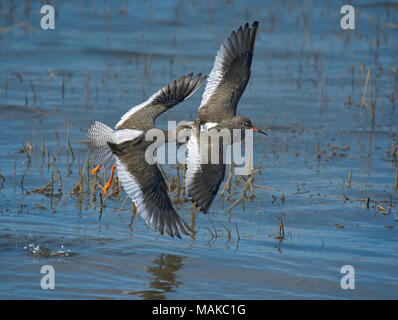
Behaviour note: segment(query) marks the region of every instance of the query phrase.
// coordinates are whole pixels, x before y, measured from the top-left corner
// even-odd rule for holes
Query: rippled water
[[[340,5],[333,1],[281,1],[248,3],[233,1],[153,1],[143,4],[95,1],[82,5],[76,1],[56,1],[56,30],[40,30],[40,3],[1,1],[0,6],[0,298],[116,298],[157,299],[396,298],[398,282],[397,262],[398,240],[395,148],[398,142],[397,88],[397,60],[398,6],[387,2],[353,1],[356,12],[356,30],[340,30]],[[172,79],[191,72],[210,72],[218,46],[231,31],[247,21],[261,21],[253,63],[251,79],[237,111],[252,118],[258,127],[271,129],[271,137],[255,136],[254,164],[265,168],[255,176],[254,198],[227,210],[241,196],[244,180],[234,178],[231,199],[216,198],[209,215],[195,215],[189,202],[175,205],[179,213],[189,222],[195,221],[196,236],[180,240],[158,235],[138,218],[130,229],[132,211],[129,200],[119,213],[126,194],[106,199],[101,213],[98,197],[94,200],[83,191],[81,202],[78,194],[70,194],[79,179],[79,172],[88,156],[81,142],[91,121],[100,120],[112,126],[131,106],[141,102]],[[191,98],[159,118],[159,126],[165,126],[167,120],[193,120],[202,93],[202,89]],[[342,290],[340,267],[351,264],[355,269],[355,290]],[[55,290],[41,290],[42,265],[52,265],[55,270]],[[164,166],[168,176],[176,175],[175,166]],[[45,187],[51,178],[51,171],[55,180],[52,191]],[[374,120],[371,114],[371,98],[375,102]],[[371,77],[364,93],[368,69]]]

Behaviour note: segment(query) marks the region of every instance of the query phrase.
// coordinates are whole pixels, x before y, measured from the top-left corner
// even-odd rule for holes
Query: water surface
[[[234,1],[153,1],[141,4],[124,1],[89,1],[83,5],[77,1],[57,1],[54,5],[56,12],[56,29],[45,31],[40,28],[40,2],[0,2],[0,298],[37,299],[301,299],[357,298],[362,299],[397,298],[398,274],[397,200],[394,151],[398,143],[397,86],[397,60],[398,6],[384,1],[352,1],[356,11],[356,29],[343,31],[340,27],[340,3],[332,1],[260,1],[247,3]],[[245,178],[234,177],[230,200],[217,196],[208,215],[196,214],[189,202],[176,204],[177,211],[190,223],[195,219],[195,238],[185,237],[181,240],[158,235],[139,218],[130,226],[132,213],[130,200],[121,211],[126,194],[105,199],[102,211],[97,190],[95,200],[83,184],[82,198],[72,192],[79,179],[79,167],[85,177],[87,152],[81,143],[90,123],[96,119],[113,126],[131,106],[138,104],[173,79],[191,72],[209,73],[219,45],[230,32],[246,22],[261,21],[253,62],[251,79],[237,111],[253,119],[255,125],[273,131],[269,137],[255,136],[254,166],[265,168],[255,176],[253,197],[230,208],[241,196]],[[191,98],[160,117],[158,126],[165,127],[168,120],[194,120],[204,87]],[[341,290],[340,267],[352,264],[356,273],[355,290]],[[41,266],[49,264],[55,268],[55,290],[41,290]],[[164,166],[169,178],[176,175],[175,166]],[[52,174],[54,178],[53,189],[48,186]],[[368,70],[370,76],[364,93]]]

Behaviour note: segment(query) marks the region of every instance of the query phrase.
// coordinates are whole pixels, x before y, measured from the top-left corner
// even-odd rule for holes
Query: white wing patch
[[[144,134],[145,132],[141,130],[127,129],[124,129],[120,130],[115,130],[112,135],[111,138],[111,142],[112,142],[116,144],[120,144],[127,141],[131,141]]]
[[[132,108],[121,117],[120,121],[116,124],[115,129],[116,129],[122,125],[128,118],[143,108],[147,106],[152,103],[152,102],[162,91],[162,89],[161,89],[154,94],[145,101],[142,103]]]
[[[193,182],[194,175],[201,170],[200,162],[201,164],[201,158],[198,139],[198,133],[195,127],[191,130],[191,135],[189,140],[187,144],[188,153],[187,160],[187,168],[186,183],[188,190]]]
[[[225,73],[224,66],[226,62],[227,56],[227,52],[225,48],[223,43],[217,53],[217,55],[215,59],[213,68],[207,80],[206,86],[204,91],[199,109],[208,102],[208,101],[215,92]]]
[[[123,187],[128,195],[133,201],[137,209],[137,210],[148,225],[151,223],[150,218],[151,218],[147,209],[144,202],[144,196],[142,191],[137,181],[132,174],[129,173],[125,167],[120,161],[120,160],[116,158],[116,165],[118,173],[118,177],[121,182]]]
[[[200,126],[200,131],[202,132],[210,129],[218,125],[218,123],[209,122],[205,123],[206,124]]]

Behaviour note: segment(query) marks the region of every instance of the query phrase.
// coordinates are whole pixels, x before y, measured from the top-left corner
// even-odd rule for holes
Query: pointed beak
[[[258,129],[254,127],[250,128],[254,131],[258,132],[264,135],[268,135],[269,134],[265,132]]]

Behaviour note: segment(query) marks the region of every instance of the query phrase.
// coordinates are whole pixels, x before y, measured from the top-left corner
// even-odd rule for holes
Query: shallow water
[[[397,64],[398,6],[384,2],[352,1],[357,14],[355,31],[340,30],[340,6],[334,2],[259,1],[247,4],[242,1],[154,1],[139,5],[123,1],[109,2],[95,1],[83,6],[76,1],[56,1],[56,30],[40,30],[40,5],[34,1],[26,11],[23,1],[16,4],[0,2],[0,298],[191,299],[262,299],[397,298],[398,210],[393,149],[398,143],[397,88]],[[242,178],[234,179],[230,201],[217,196],[209,215],[195,215],[189,202],[176,205],[179,213],[190,223],[195,220],[196,237],[180,240],[158,235],[139,218],[129,228],[132,213],[130,200],[120,212],[125,196],[106,198],[101,214],[98,196],[95,200],[84,190],[81,201],[78,194],[70,194],[79,179],[79,166],[83,167],[88,155],[81,142],[90,123],[96,119],[112,125],[132,106],[141,102],[172,79],[191,72],[209,73],[219,44],[235,27],[255,19],[260,21],[251,79],[238,108],[239,114],[250,116],[258,127],[272,130],[270,137],[255,136],[254,165],[266,168],[255,176],[254,198],[227,210],[238,199],[243,188]],[[203,89],[159,118],[159,126],[165,126],[167,120],[193,120]],[[340,267],[351,264],[355,269],[355,290],[342,290]],[[52,265],[55,270],[55,290],[41,290],[42,265]],[[52,193],[48,187],[36,192],[50,181],[52,171],[55,180]],[[374,124],[372,128],[370,91],[375,102]],[[164,166],[170,179],[176,172],[174,166]],[[363,95],[369,69],[371,82]]]

